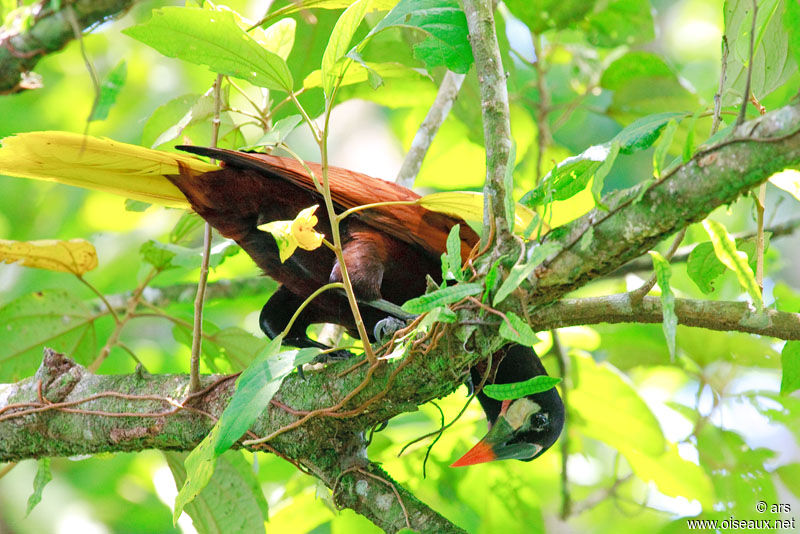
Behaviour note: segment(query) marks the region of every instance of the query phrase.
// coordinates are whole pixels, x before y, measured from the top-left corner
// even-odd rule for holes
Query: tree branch
[[[486,156],[487,175],[483,190],[484,198],[484,236],[490,236],[489,228],[495,228],[496,253],[500,255],[513,243],[505,216],[505,202],[506,196],[505,177],[509,166],[515,163],[509,161],[512,142],[506,76],[503,66],[498,44],[494,19],[494,2],[490,0],[462,0],[463,8],[465,13],[480,91],[482,118]]]
[[[533,287],[527,303],[534,308],[553,302],[568,292],[595,278],[612,272],[628,261],[641,255],[665,238],[692,223],[703,219],[718,206],[732,202],[741,194],[768,179],[772,174],[800,162],[800,105],[793,104],[741,125],[734,133],[734,137],[706,150],[700,151],[688,162],[675,169],[658,182],[645,182],[632,188],[607,195],[602,199],[609,211],[595,209],[565,226],[551,231],[543,241],[555,243],[560,247],[528,278]]]
[[[760,314],[745,302],[719,301],[708,301],[677,298],[675,302],[675,310],[679,324],[721,331],[737,331],[769,336],[786,340],[800,340],[800,314],[767,309]],[[607,323],[662,323],[662,309],[660,297],[644,297],[639,306],[633,304],[630,292],[608,296],[574,299],[563,299],[538,311],[533,320],[532,327],[537,331],[568,326]]]
[[[425,156],[433,140],[441,125],[447,117],[462,85],[465,75],[452,72],[448,70],[443,78],[435,99],[414,138],[407,154],[395,179],[396,184],[411,188],[420,169]]]
[[[141,372],[130,375],[95,375],[61,355],[47,349],[42,365],[34,377],[0,388],[0,463],[38,457],[135,451],[151,448],[188,451],[195,447],[210,430],[233,394],[234,380],[224,376],[201,376],[201,393],[188,397],[188,375],[149,375]],[[353,400],[335,415],[312,418],[303,425],[278,435],[267,444],[280,455],[304,466],[331,488],[336,487],[335,501],[366,516],[389,533],[407,526],[421,532],[461,532],[458,528],[394,483],[386,474],[366,459],[364,432],[378,423],[455,389],[453,383],[434,379],[433,362],[437,361],[461,380],[468,370],[460,358],[412,357],[407,361],[384,365]],[[303,381],[295,374],[286,378],[274,401],[250,429],[256,436],[270,435],[300,418],[297,413],[333,406],[359,384],[368,374],[364,366],[339,379],[336,375],[353,362],[340,362],[317,372],[309,371]],[[369,411],[361,408],[372,399]]]
[[[21,31],[0,27],[0,94],[15,93],[29,88],[25,82],[26,76],[41,58],[62,48],[76,36],[70,21],[71,15],[67,12],[70,8],[80,28],[84,30],[115,15],[124,12],[133,5],[134,0],[76,0],[65,2],[59,10],[52,10],[47,2],[35,3],[33,15],[33,24]]]

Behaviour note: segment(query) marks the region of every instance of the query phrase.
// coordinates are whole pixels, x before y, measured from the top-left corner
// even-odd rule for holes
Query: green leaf
[[[25,516],[27,517],[36,505],[41,501],[43,489],[52,478],[50,467],[51,458],[47,457],[39,459],[37,463],[37,471],[33,483],[33,492],[28,498]]]
[[[492,265],[489,270],[486,276],[485,281],[485,289],[484,293],[482,297],[482,302],[486,302],[489,295],[496,289],[499,282],[499,267],[500,263],[503,258],[498,258]]]
[[[674,124],[675,119],[685,117],[687,113],[673,112],[665,112],[646,116],[636,120],[631,123],[616,135],[614,139],[620,143],[620,151],[624,154],[631,154],[649,148],[658,138],[665,127],[671,120]]]
[[[656,113],[693,110],[699,107],[699,100],[683,86],[675,73],[660,56],[647,52],[638,51],[628,53],[611,63],[603,73],[600,83],[603,88],[613,91],[612,103],[607,113],[625,125],[640,117]]]
[[[649,0],[611,0],[613,1],[596,3],[594,7],[603,6],[602,9],[590,13],[582,27],[589,42],[596,46],[609,48],[621,45],[632,45],[652,41],[655,37],[653,19],[651,13],[651,6]]]
[[[295,39],[296,21],[290,18],[285,18],[278,21],[262,31],[260,36],[256,39],[269,50],[280,56],[283,60],[287,59],[293,47]]]
[[[211,335],[204,344],[210,342],[217,345],[221,350],[222,354],[228,361],[231,365],[231,371],[236,372],[241,371],[248,367],[265,348],[269,340],[263,337],[257,337],[249,332],[237,327],[229,327],[218,331]]]
[[[662,318],[662,326],[671,358],[674,362],[676,347],[676,330],[678,321],[675,311],[675,300],[670,286],[671,268],[670,263],[656,251],[648,251],[652,258],[658,286],[661,290]]]
[[[298,12],[311,9],[322,9],[335,10],[348,8],[353,2],[353,0],[300,0],[295,2],[294,1],[270,14],[268,20]],[[398,0],[372,0],[370,12],[383,11],[387,11],[393,8],[397,4]]]
[[[177,266],[172,264],[172,260],[176,257],[177,252],[166,247],[165,244],[152,240],[147,240],[140,248],[140,254],[145,261],[160,270],[165,270],[173,268],[177,268]]]
[[[415,56],[425,62],[429,71],[438,66],[444,66],[457,73],[466,73],[473,62],[473,58],[468,36],[466,18],[457,0],[401,0],[373,29],[358,46],[359,51],[371,37],[388,28],[397,26],[418,29],[428,34],[428,38],[413,48]]]
[[[789,54],[789,36],[781,20],[784,14],[785,6],[784,0],[759,0],[755,28],[754,49],[750,90],[760,100],[785,83],[797,69],[797,64]],[[725,35],[729,48],[726,77],[722,97],[722,105],[741,105],[750,59],[750,38],[752,22],[752,0],[726,0],[724,6]]]
[[[630,464],[631,468],[638,478],[645,482],[652,482],[662,494],[672,497],[684,497],[689,500],[696,500],[700,502],[704,509],[710,509],[715,501],[715,494],[711,479],[702,467],[681,457],[676,446],[670,443],[665,452],[659,456],[648,455],[634,449],[622,449],[621,451]]]
[[[800,341],[787,341],[781,353],[782,373],[780,392],[783,396],[800,389]]]
[[[586,14],[591,11],[595,4],[595,0],[541,0],[534,2],[530,0],[506,0],[505,3],[511,13],[525,23],[533,33],[540,34],[547,30],[556,29],[564,29],[577,22],[583,20]]]
[[[144,201],[140,201],[131,199],[125,199],[125,210],[132,212],[143,212],[147,210],[152,204]]]
[[[661,456],[665,449],[665,441],[657,420],[644,401],[630,384],[627,378],[607,363],[598,364],[587,354],[572,352],[571,357],[574,389],[570,390],[569,398],[571,423],[574,429],[587,436],[607,444],[620,451],[635,450],[654,458]]]
[[[482,284],[474,283],[462,284],[439,289],[408,301],[403,304],[402,309],[408,313],[421,314],[432,310],[438,307],[457,302],[468,296],[475,295],[481,292],[483,288]]]
[[[185,464],[188,477],[176,500],[173,521],[177,520],[184,506],[193,500],[209,481],[214,470],[218,457],[232,446],[250,427],[267,406],[285,378],[297,366],[311,361],[320,351],[316,348],[286,351],[275,354],[281,348],[282,336],[274,338],[237,380],[236,389],[228,405],[220,418],[206,437],[187,457]]]
[[[216,425],[220,429],[213,451],[218,455],[231,447],[250,427],[267,406],[285,378],[298,366],[310,362],[319,352],[319,348],[308,348],[277,353],[281,346],[282,339],[279,335],[263,350],[237,380],[236,389],[228,405]]]
[[[357,0],[341,14],[332,32],[327,46],[323,54],[321,66],[323,90],[326,96],[330,100],[337,81],[352,62],[348,57],[341,61],[350,47],[350,43],[356,30],[361,23],[369,7],[371,0]]]
[[[567,200],[585,189],[588,183],[611,154],[611,143],[604,144],[591,146],[579,155],[567,158],[562,161],[546,175],[539,186],[525,194],[520,200],[521,204],[532,209],[553,200]]]
[[[144,260],[160,270],[166,270],[181,267],[189,269],[198,268],[202,261],[202,248],[190,248],[170,243],[163,243],[153,240],[149,240],[140,247],[140,253]],[[214,247],[209,257],[209,267],[215,268],[222,264],[228,258],[238,253],[241,249],[231,241],[227,241]]]
[[[393,62],[378,63],[358,61],[361,68],[349,68],[343,72],[339,84],[340,87],[357,84],[369,81],[371,73],[378,76],[382,79],[387,78],[405,79],[410,78],[415,78],[424,79],[428,77],[405,65]],[[308,75],[303,81],[303,85],[305,89],[310,89],[322,86],[322,74],[321,70],[315,70]]]
[[[278,55],[266,49],[240,28],[230,11],[211,11],[199,8],[166,7],[154,11],[151,19],[145,23],[125,29],[124,33],[156,49],[164,55],[207,66],[214,72],[242,79],[260,87],[291,92],[293,84],[292,76],[285,61]]]
[[[500,303],[526,279],[540,263],[550,255],[559,249],[559,244],[553,242],[549,242],[533,247],[529,250],[527,262],[514,266],[498,290],[493,300],[493,306],[497,306]]]
[[[694,140],[696,123],[700,113],[699,111],[694,113],[688,123],[688,130],[682,154],[682,161],[685,163],[689,161],[695,153]]]
[[[760,289],[755,279],[753,271],[748,263],[746,254],[737,250],[735,243],[723,225],[715,221],[705,220],[703,225],[709,235],[718,259],[727,267],[734,271],[740,284],[750,296],[758,309],[763,309],[763,303]]]
[[[207,129],[207,123],[214,115],[214,97],[208,93],[202,96],[196,95],[185,95],[177,98],[158,108],[145,127],[142,138],[143,143],[153,148],[158,148],[182,135],[190,137],[193,141],[202,143],[202,139],[195,139],[196,126]],[[228,86],[224,85],[221,101],[228,101]],[[226,115],[222,113],[221,118]]]
[[[527,380],[519,382],[504,384],[488,384],[483,388],[483,392],[489,397],[496,400],[513,400],[537,393],[543,392],[551,389],[561,382],[561,378],[544,375],[539,375]]]
[[[779,476],[781,481],[796,497],[800,496],[800,463],[790,463],[792,464],[787,464],[777,467],[775,471]]]
[[[0,343],[0,382],[12,382],[33,374],[41,362],[43,348],[46,346],[63,353],[81,364],[88,364],[97,354],[97,342],[94,322],[97,317],[79,300],[66,291],[57,289],[49,289],[24,295],[0,307],[0,323],[2,330],[2,343]]]
[[[204,221],[200,216],[193,212],[185,211],[181,216],[171,231],[169,237],[169,243],[177,244],[188,238],[194,231],[199,229],[204,225]]]
[[[200,532],[212,533],[241,532],[264,532],[264,523],[268,518],[268,506],[252,467],[244,458],[242,451],[228,451],[217,459],[215,469],[207,484],[195,499],[185,505],[184,510],[192,519],[194,527]],[[187,475],[184,462],[188,454],[169,451],[163,453],[171,471],[177,487],[183,487],[187,479]]]
[[[711,242],[707,241],[695,246],[690,253],[687,262],[687,273],[699,288],[706,294],[714,291],[713,282],[726,271],[725,266],[717,257]],[[756,257],[756,238],[751,236],[746,238],[737,238],[735,241],[737,249],[747,254],[751,268],[755,269]],[[765,236],[765,251],[769,245],[769,232]]]
[[[166,142],[159,139],[163,136],[169,136],[170,140],[180,135],[180,130],[173,134],[166,134],[167,130],[177,127],[177,123],[184,121],[187,114],[191,112],[193,107],[200,99],[207,98],[211,100],[211,109],[213,113],[213,99],[196,94],[186,94],[175,98],[157,108],[152,114],[144,126],[142,133],[141,144],[153,148],[155,148]],[[186,122],[188,123],[191,117]]]
[[[591,190],[596,204],[603,209],[608,209],[602,204],[601,197],[605,178],[610,171],[621,149],[619,141],[616,139],[612,141],[609,154],[595,172]]]
[[[212,429],[206,437],[189,453],[184,462],[186,475],[185,482],[179,491],[175,501],[173,513],[173,525],[177,524],[177,521],[186,505],[195,499],[200,492],[205,488],[212,477],[217,461],[217,456],[214,451],[214,447],[219,431],[218,423]]]
[[[444,259],[443,269],[448,272],[443,273],[450,276],[443,277],[443,279],[453,279],[464,282],[464,278],[461,267],[461,250],[460,225],[457,224],[450,229],[446,243],[446,248],[447,252],[443,255]]]
[[[125,60],[121,60],[106,76],[102,81],[100,85],[100,93],[95,105],[92,110],[89,121],[102,120],[106,119],[111,108],[114,104],[118,95],[125,83],[127,74],[127,65]]]
[[[721,275],[725,272],[725,266],[717,257],[711,242],[704,242],[695,246],[690,253],[687,260],[687,273],[701,291],[708,294],[714,291],[713,282]]]
[[[504,338],[519,344],[532,347],[540,341],[527,322],[512,312],[505,314],[509,321],[507,323],[505,320],[500,323],[499,334]],[[509,322],[512,324],[509,327]]]
[[[273,145],[282,143],[292,132],[302,120],[302,115],[290,115],[275,122],[269,130],[255,145],[256,146]]]
[[[789,49],[793,56],[796,64],[800,64],[800,3],[790,1],[785,4],[786,10],[783,17],[783,24],[788,36],[788,43]]]
[[[678,123],[675,119],[670,119],[659,140],[655,148],[653,156],[653,163],[654,175],[657,179],[661,178],[665,163],[667,154],[671,147],[675,132],[677,131]]]

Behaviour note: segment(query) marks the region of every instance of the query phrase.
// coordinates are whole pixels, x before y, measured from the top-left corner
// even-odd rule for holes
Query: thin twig
[[[206,222],[204,226],[204,236],[202,258],[194,306],[190,368],[189,392],[195,392],[200,388],[199,371],[199,364],[202,347],[202,328],[203,310],[208,277],[212,231],[210,223]],[[221,94],[221,88],[223,76],[218,74],[213,85],[214,101],[214,116],[212,122],[212,132],[211,147],[216,148],[218,143],[220,124]]]
[[[543,62],[544,57],[541,35],[536,34],[532,36],[534,49],[536,60],[533,66],[536,73],[536,78],[537,90],[539,94],[539,99],[536,106],[537,124],[537,150],[536,173],[536,184],[540,183],[542,176],[542,166],[545,148],[552,143],[552,138],[548,122],[548,115],[550,111],[550,96],[546,86],[545,76],[547,71]]]
[[[150,282],[159,272],[157,269],[153,268],[139,285],[128,300],[124,316],[119,321],[116,325],[114,330],[109,337],[97,357],[87,368],[91,372],[95,372],[109,355],[112,348],[118,344],[121,333],[125,326],[131,319],[135,317],[135,310],[138,306],[144,290]]]
[[[82,31],[76,17],[72,6],[68,5],[62,10],[73,31],[74,35],[79,44],[80,51],[85,65],[90,76],[94,91],[94,98],[91,110],[87,118],[84,130],[84,134],[88,134],[89,126],[93,115],[100,101],[101,90],[99,78],[86,49],[83,38]]]
[[[562,499],[560,516],[562,520],[566,520],[571,514],[572,502],[569,485],[568,466],[570,443],[569,437],[568,398],[569,367],[567,357],[560,340],[558,333],[556,329],[551,329],[552,343],[552,351],[556,356],[562,381],[561,384],[561,391],[562,401],[565,407],[565,419],[560,439],[561,449],[561,471],[560,475],[561,483],[561,495]]]
[[[635,303],[641,302],[642,298],[656,285],[657,279],[655,272],[647,281],[638,288],[631,292],[631,300]],[[679,232],[669,249],[663,257],[668,261],[672,258],[685,236],[687,228],[685,227],[679,231]]]
[[[418,174],[425,156],[438,130],[448,115],[462,85],[465,75],[452,72],[448,70],[443,78],[435,99],[414,138],[407,154],[395,179],[396,184],[406,187],[412,187],[415,179]]]
[[[722,45],[721,68],[718,90],[714,97],[714,106],[712,123],[711,134],[715,134],[718,130],[721,122],[721,100],[727,73],[727,62],[729,50],[727,38],[724,34],[722,37]]]
[[[753,9],[749,40],[749,46],[748,63],[746,77],[746,81],[740,109],[735,123],[737,127],[745,121],[746,112],[750,96],[754,53],[755,39],[756,23],[758,8],[757,0],[752,0]]]

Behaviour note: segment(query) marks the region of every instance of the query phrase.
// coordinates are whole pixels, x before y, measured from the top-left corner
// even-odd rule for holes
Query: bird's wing
[[[440,213],[430,211],[417,204],[395,204],[375,207],[359,211],[357,215],[360,220],[380,231],[385,232],[405,242],[416,245],[437,257],[446,249],[446,240],[452,225],[461,222],[462,257],[465,258],[478,239],[476,234],[459,219]],[[295,159],[256,153],[192,146],[177,146],[178,149],[223,161],[227,166],[252,169],[270,176],[288,181],[315,194],[319,194],[311,174],[321,183],[322,179],[321,165],[314,163],[301,163]],[[411,190],[396,184],[337,167],[329,167],[328,174],[332,200],[340,210],[344,210],[363,205],[384,202],[399,202],[415,201],[421,198]]]

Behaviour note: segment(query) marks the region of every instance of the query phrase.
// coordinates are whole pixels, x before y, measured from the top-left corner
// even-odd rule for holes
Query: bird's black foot
[[[329,352],[321,353],[314,358],[311,363],[316,363],[325,364],[334,362],[347,360],[353,356],[351,352],[343,349],[339,349],[334,351]]]
[[[377,322],[373,330],[373,334],[376,340],[381,343],[386,343],[397,331],[406,326],[406,322],[391,316],[383,319]]]
[[[467,389],[467,396],[470,397],[474,394],[475,390],[475,386],[474,384],[471,376],[468,376],[464,383]]]
[[[343,361],[350,358],[354,355],[346,350],[341,349],[330,352],[318,354],[309,364],[326,364],[338,361]],[[302,366],[298,366],[296,369],[299,377],[303,380],[305,380],[305,375]]]

